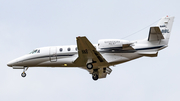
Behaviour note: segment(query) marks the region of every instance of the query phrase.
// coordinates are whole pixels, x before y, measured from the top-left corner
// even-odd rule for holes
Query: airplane
[[[98,44],[93,44],[84,36],[82,36],[76,37],[77,45],[63,46],[56,46],[37,48],[35,49],[31,52],[30,53],[23,56],[15,59],[7,63],[7,66],[11,67],[14,69],[23,69],[23,71],[21,75],[22,77],[26,77],[26,75],[25,70],[26,72],[29,67],[78,67],[87,70],[91,75],[92,73],[92,79],[96,81],[97,80],[101,78],[106,78],[107,74],[110,74],[113,70],[109,67],[119,64],[133,60],[144,56],[151,57],[157,57],[159,51],[167,47],[168,45],[169,40],[173,23],[174,19],[174,17],[170,17],[166,16],[166,17],[161,18],[157,25],[155,26],[150,27],[149,34],[147,38],[141,40],[133,41],[124,40],[118,39],[102,39],[98,41]]]

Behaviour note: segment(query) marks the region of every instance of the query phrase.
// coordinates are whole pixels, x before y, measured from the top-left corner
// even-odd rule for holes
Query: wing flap
[[[98,71],[99,76],[98,74],[99,78],[106,78],[107,74],[108,74],[109,76],[112,71],[112,69],[108,67],[103,67],[105,68],[99,68]],[[91,75],[93,72],[93,70],[88,70]]]

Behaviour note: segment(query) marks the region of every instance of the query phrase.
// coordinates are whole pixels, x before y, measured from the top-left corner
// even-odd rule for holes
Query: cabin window
[[[38,50],[37,53],[40,53],[40,50]]]
[[[33,54],[34,50],[33,51],[28,54]]]
[[[28,54],[40,53],[40,50],[36,49],[37,50],[34,50]]]
[[[36,50],[32,53],[36,53],[38,51]]]
[[[67,50],[70,51],[72,49],[68,48]]]
[[[61,48],[58,50],[61,52],[64,50]]]

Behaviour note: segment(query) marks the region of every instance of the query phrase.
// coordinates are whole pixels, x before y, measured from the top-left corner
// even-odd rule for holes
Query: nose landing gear
[[[26,77],[26,73],[24,71],[21,75],[22,77]]]
[[[24,67],[23,72],[24,73],[21,73],[22,78],[23,77],[26,77],[26,75],[25,71],[27,71],[28,67]]]

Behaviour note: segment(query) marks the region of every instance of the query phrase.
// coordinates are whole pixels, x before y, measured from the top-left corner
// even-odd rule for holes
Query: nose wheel
[[[21,75],[22,77],[26,77],[26,73],[24,71]]]
[[[25,71],[27,71],[28,67],[24,67],[23,72],[24,73],[21,73],[22,78],[23,77],[26,77],[26,75]]]

